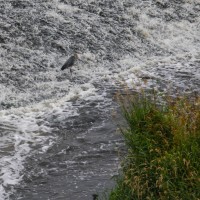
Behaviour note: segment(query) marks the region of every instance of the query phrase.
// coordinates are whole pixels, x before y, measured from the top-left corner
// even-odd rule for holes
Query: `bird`
[[[71,72],[71,68],[70,67],[74,65],[75,61],[79,58],[78,57],[77,53],[73,53],[75,54],[71,56],[64,64],[61,68],[61,70],[66,70],[64,69],[70,68],[70,72]]]

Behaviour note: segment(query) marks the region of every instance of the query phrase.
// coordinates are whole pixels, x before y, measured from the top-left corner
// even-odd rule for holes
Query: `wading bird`
[[[74,55],[69,58],[64,64],[61,68],[61,70],[63,70],[69,68],[70,68],[70,72],[71,72],[71,68],[70,67],[74,65],[75,62],[78,58],[78,56],[75,52]]]

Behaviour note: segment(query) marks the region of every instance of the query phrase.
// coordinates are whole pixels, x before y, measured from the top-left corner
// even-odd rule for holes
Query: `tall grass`
[[[144,93],[142,94],[119,96],[123,114],[128,124],[128,128],[121,130],[128,148],[128,153],[122,165],[122,173],[118,179],[116,186],[109,195],[109,200],[160,200],[196,200],[200,199],[200,97],[194,97],[189,98],[185,97],[179,97],[175,98],[165,97],[165,102],[161,105],[155,94],[148,96]]]

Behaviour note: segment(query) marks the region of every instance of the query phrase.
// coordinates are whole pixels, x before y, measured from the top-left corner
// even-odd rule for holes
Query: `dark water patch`
[[[119,149],[123,147],[123,141],[120,135],[116,133],[116,126],[111,119],[108,111],[99,109],[97,108],[98,102],[93,102],[83,108],[81,108],[80,115],[76,117],[71,125],[66,121],[71,121],[71,118],[62,123],[62,126],[57,133],[59,135],[58,140],[55,144],[44,153],[41,153],[27,159],[25,167],[25,175],[21,186],[16,188],[17,192],[11,199],[28,199],[32,200],[39,199],[80,199],[85,200],[92,199],[92,194],[95,193],[102,192],[107,188],[112,187],[113,183],[111,179],[113,175],[117,173],[119,160],[118,155]]]

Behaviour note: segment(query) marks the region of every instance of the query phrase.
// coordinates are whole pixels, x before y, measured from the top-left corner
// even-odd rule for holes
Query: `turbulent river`
[[[118,112],[118,106],[114,99],[115,92],[127,85],[135,89],[146,88],[153,88],[162,92],[174,91],[178,90],[184,93],[200,93],[200,0],[57,0],[0,0],[0,200],[47,200],[66,199],[85,200],[92,199],[92,194],[103,192],[114,184],[111,178],[118,173],[120,161],[118,155],[123,147],[123,141],[116,129],[116,123],[112,116],[112,112]],[[75,51],[78,55],[78,59],[72,68],[72,74],[68,69],[61,71],[61,67]]]

